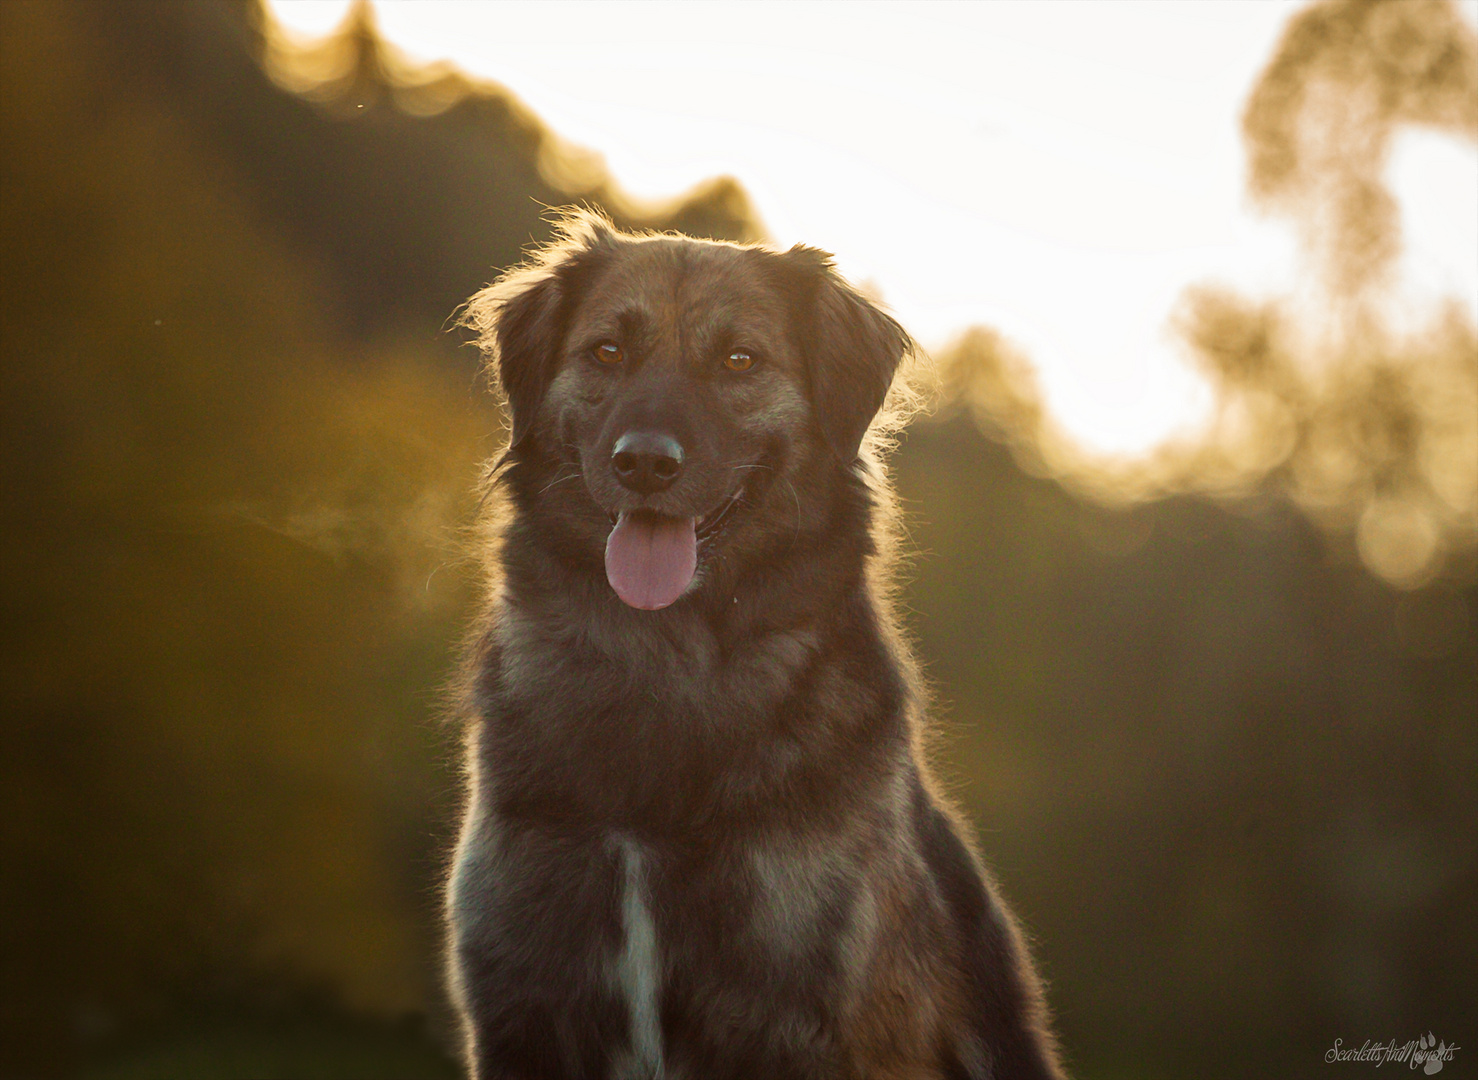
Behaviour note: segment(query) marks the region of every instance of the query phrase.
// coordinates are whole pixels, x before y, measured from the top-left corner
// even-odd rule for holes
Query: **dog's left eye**
[[[732,371],[740,372],[747,371],[754,367],[756,362],[752,354],[744,350],[733,350],[724,360],[725,367]]]
[[[620,363],[624,357],[620,346],[612,342],[604,342],[596,346],[592,351],[597,360],[606,365],[614,365]]]

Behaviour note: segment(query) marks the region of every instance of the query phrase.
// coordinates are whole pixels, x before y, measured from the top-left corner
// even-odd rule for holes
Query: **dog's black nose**
[[[680,444],[672,436],[660,433],[637,431],[624,433],[617,441],[613,449],[612,468],[622,485],[641,494],[654,494],[670,487],[681,473],[685,454]]]

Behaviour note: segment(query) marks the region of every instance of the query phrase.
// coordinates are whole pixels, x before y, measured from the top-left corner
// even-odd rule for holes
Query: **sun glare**
[[[620,187],[637,197],[668,198],[713,175],[732,174],[747,188],[771,236],[782,245],[801,241],[833,250],[844,272],[873,286],[925,345],[940,346],[971,325],[994,325],[1030,357],[1052,422],[1084,453],[1129,460],[1197,429],[1209,416],[1211,391],[1169,336],[1170,315],[1187,287],[1210,281],[1261,297],[1290,292],[1300,267],[1291,230],[1248,209],[1239,115],[1296,3],[1117,3],[863,4],[447,3],[378,1],[374,10],[383,35],[413,58],[445,61],[509,87],[563,138],[601,153]],[[1422,308],[1439,295],[1458,296],[1478,315],[1474,195],[1478,152],[1448,137],[1412,135],[1399,140],[1389,173],[1410,242],[1401,270],[1412,304]],[[309,38],[329,33],[348,11],[346,0],[271,0],[272,11],[289,30]]]

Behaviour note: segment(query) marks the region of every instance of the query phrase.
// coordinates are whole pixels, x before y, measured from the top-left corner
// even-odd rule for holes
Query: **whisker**
[[[802,513],[798,494],[788,477],[782,477],[790,490],[795,504],[796,512],[796,519],[795,532],[790,546],[793,548],[800,538]]]
[[[793,484],[788,477],[781,476],[792,495],[796,511],[795,532],[790,545],[792,549],[800,537],[802,520],[802,512],[799,497]],[[775,473],[774,467],[761,463],[749,464],[732,465],[728,467],[734,471],[761,469]]]
[[[538,493],[542,495],[553,487],[573,479],[578,478],[581,474],[578,470],[567,475],[557,478],[542,488]]]

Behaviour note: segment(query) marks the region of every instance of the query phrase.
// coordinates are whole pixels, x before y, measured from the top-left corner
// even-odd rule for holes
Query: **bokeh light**
[[[273,2],[282,26],[272,58],[280,81],[300,92],[334,84],[347,60],[328,35],[353,18],[377,25],[410,112],[447,108],[466,88],[455,71],[505,84],[562,136],[542,162],[549,181],[577,193],[608,168],[637,210],[719,174],[737,177],[774,241],[815,243],[837,252],[843,269],[871,285],[947,366],[987,339],[1009,346],[1022,364],[1013,381],[1032,397],[1032,425],[1011,437],[1037,467],[1088,494],[1116,503],[1176,490],[1247,491],[1295,455],[1300,417],[1274,386],[1230,385],[1185,336],[1187,307],[1212,288],[1257,305],[1279,301],[1280,340],[1310,409],[1349,372],[1318,374],[1312,368],[1350,361],[1350,304],[1359,301],[1362,332],[1400,341],[1478,314],[1478,142],[1461,109],[1368,108],[1408,65],[1408,106],[1427,92],[1421,49],[1385,64],[1380,30],[1360,47],[1289,57],[1290,4],[868,4],[841,11],[833,5],[564,5],[557,49],[547,44],[548,9],[519,4]],[[1392,527],[1360,526],[1358,549],[1387,580],[1416,584],[1440,567],[1445,547],[1468,547],[1475,496],[1461,465],[1428,469],[1448,511],[1436,518],[1405,495],[1370,495],[1355,478],[1295,487],[1326,510],[1336,488],[1347,502],[1343,522],[1428,521],[1395,558]],[[1478,2],[1413,6],[1402,27],[1460,39],[1470,55]],[[1350,448],[1324,446],[1290,467],[1302,476],[1364,461]],[[1462,355],[1443,372],[1457,382],[1413,405],[1422,417],[1473,382]],[[1302,78],[1299,107],[1240,122],[1249,99],[1283,102]],[[1271,180],[1268,163],[1286,147],[1302,146],[1302,173]],[[1462,433],[1443,444],[1442,457],[1467,447]],[[1261,69],[1281,46],[1274,76]]]
[[[626,191],[648,198],[668,197],[714,175],[734,175],[745,185],[774,240],[827,246],[849,273],[874,283],[919,338],[937,346],[971,323],[990,323],[1022,345],[1036,369],[1047,407],[1068,437],[1090,452],[1141,454],[1209,417],[1208,389],[1165,339],[1164,329],[1182,288],[1206,277],[1260,290],[1286,290],[1298,271],[1288,230],[1259,216],[1245,201],[1238,117],[1247,93],[1295,6],[1287,3],[1113,4],[1063,3],[807,5],[562,4],[557,49],[547,43],[551,13],[541,5],[380,1],[373,9],[382,34],[416,62],[440,60],[507,86],[564,137],[599,154]],[[1401,204],[1438,227],[1413,231],[1412,259],[1478,309],[1478,274],[1453,220],[1470,214],[1471,192],[1462,182],[1478,155],[1450,145],[1437,154],[1418,148],[1396,154],[1393,171]],[[349,3],[273,0],[278,19],[301,35],[326,34],[348,12]]]

